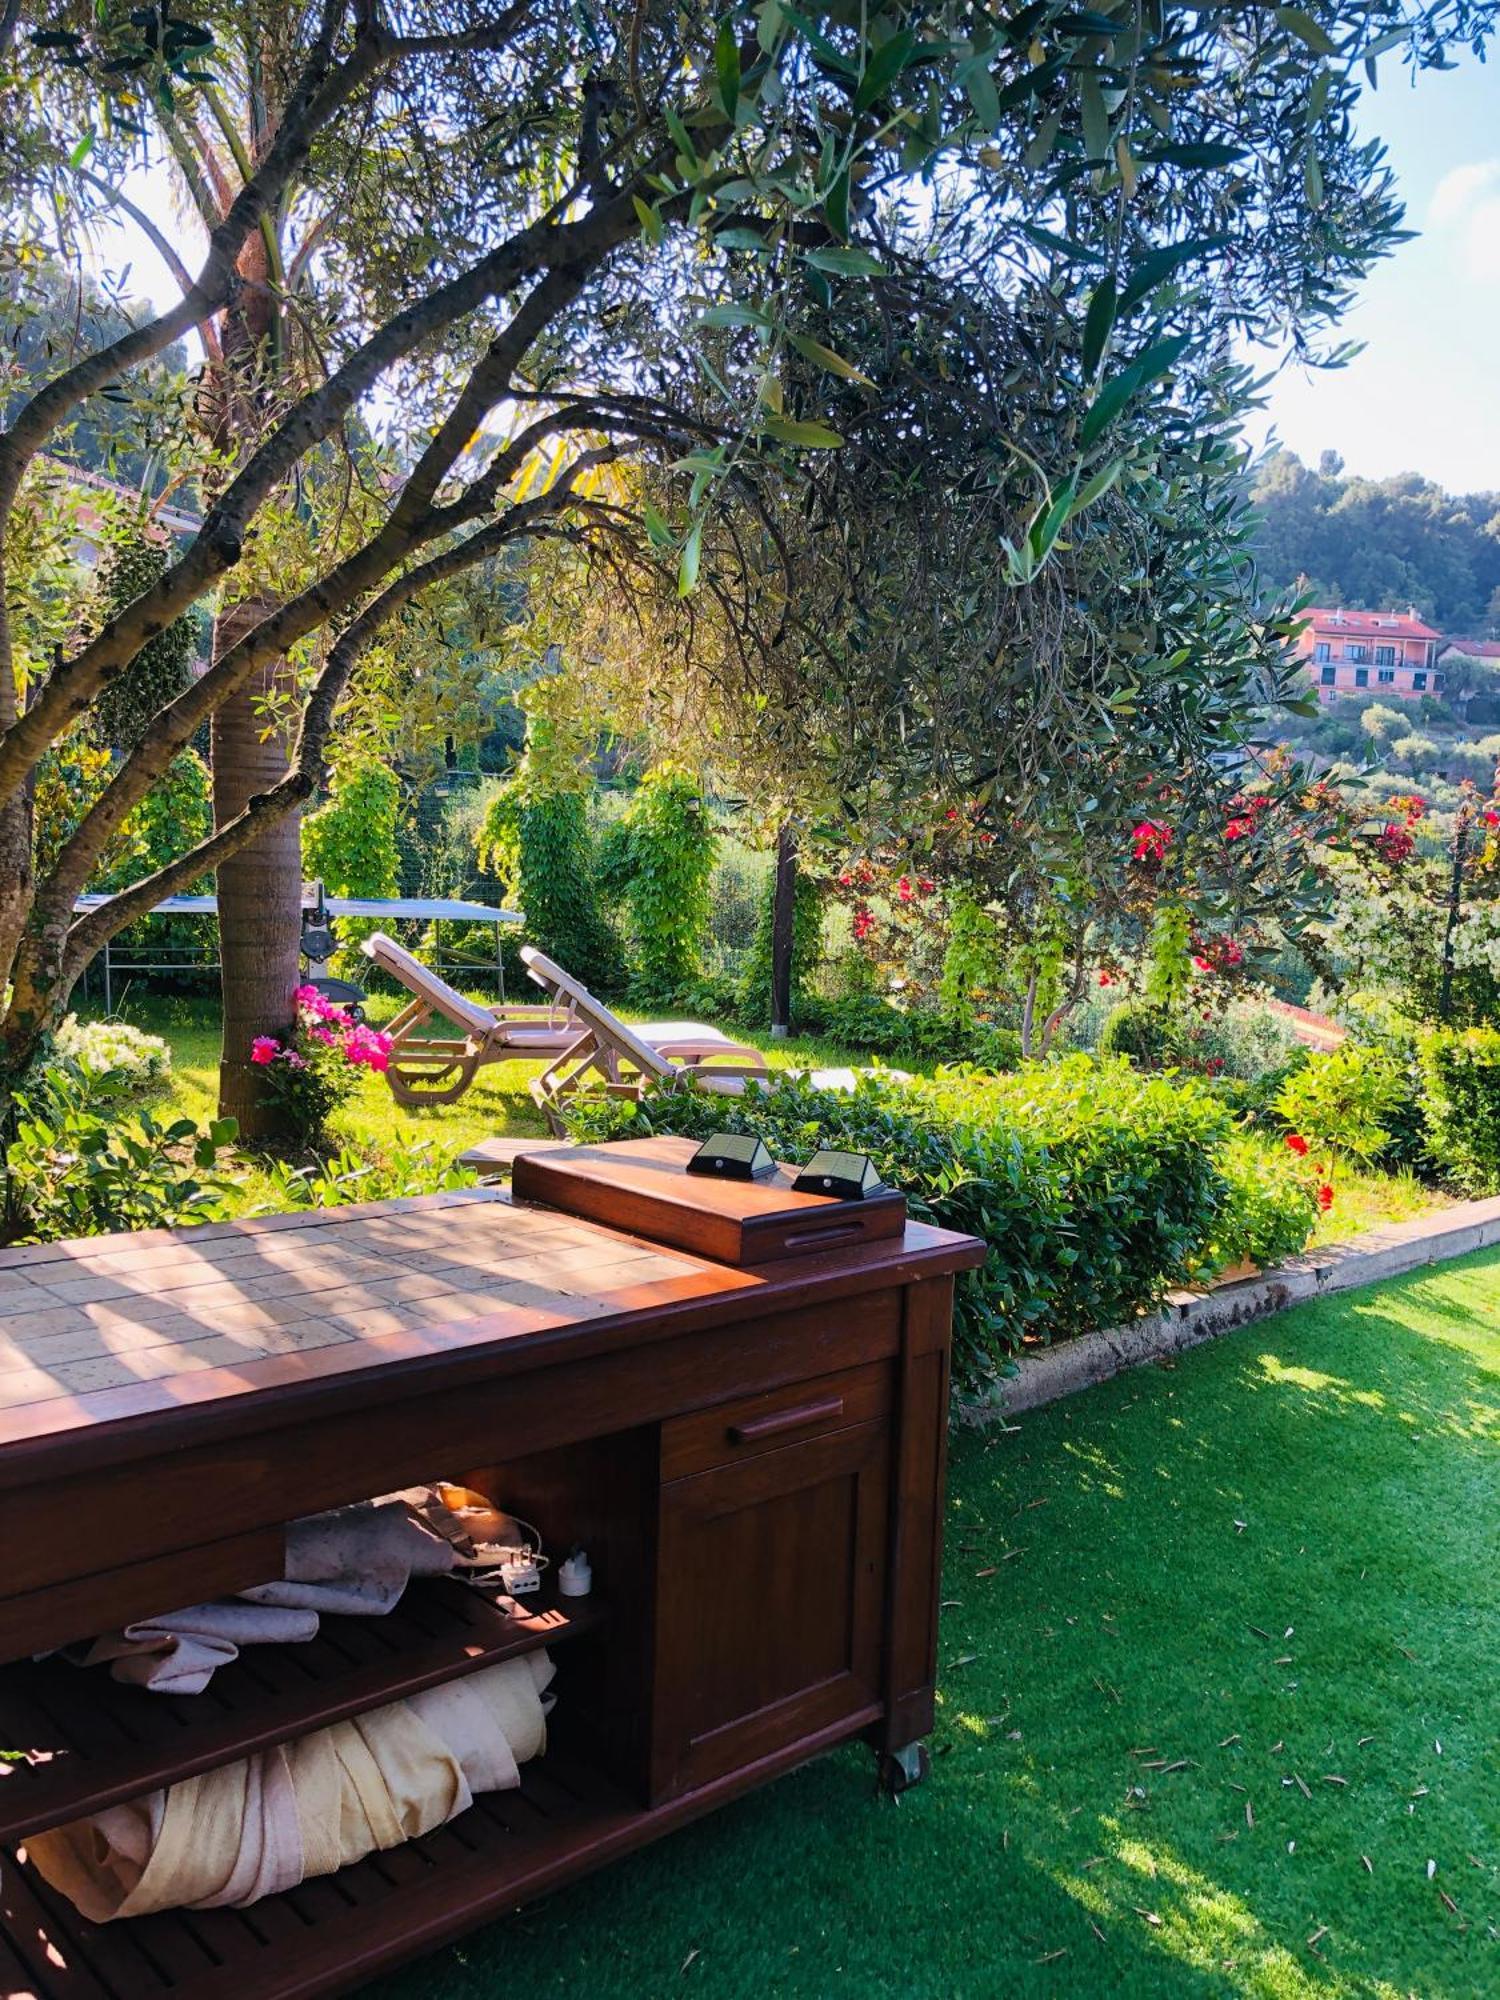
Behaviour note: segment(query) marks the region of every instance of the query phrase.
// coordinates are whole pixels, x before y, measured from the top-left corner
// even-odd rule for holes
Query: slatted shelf
[[[88,1922],[26,1867],[7,1860],[0,1870],[0,1973],[7,1993],[49,2000],[234,2000],[253,1990],[259,2000],[292,2000],[355,1986],[388,1964],[508,1909],[588,1864],[589,1849],[634,1844],[647,1817],[592,1766],[565,1752],[553,1751],[523,1768],[521,1789],[484,1795],[462,1816],[422,1838],[238,1911],[172,1912],[99,1926]]]
[[[0,1761],[0,1840],[13,1841],[383,1704],[546,1645],[553,1646],[594,1626],[602,1613],[594,1598],[558,1601],[551,1587],[520,1600],[514,1616],[452,1578],[413,1582],[394,1611],[383,1617],[324,1617],[318,1637],[303,1644],[248,1647],[196,1696],[165,1696],[115,1682],[104,1668],[73,1668],[58,1660],[13,1663],[0,1669],[0,1750],[23,1753],[24,1761]]]

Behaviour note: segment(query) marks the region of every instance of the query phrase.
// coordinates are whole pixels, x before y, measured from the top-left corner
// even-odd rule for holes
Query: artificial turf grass
[[[1346,1996],[1454,2000],[1500,1993],[1500,1567],[1494,1551],[1500,1432],[1500,1255],[1477,1257],[1305,1307],[1028,1417],[1012,1433],[956,1440],[951,1481],[941,1704],[933,1779],[895,1804],[873,1800],[868,1753],[843,1751],[633,1858],[368,1989],[371,2000],[497,2000],[518,1990],[636,2000],[694,1987],[711,1995],[1044,1996]]]

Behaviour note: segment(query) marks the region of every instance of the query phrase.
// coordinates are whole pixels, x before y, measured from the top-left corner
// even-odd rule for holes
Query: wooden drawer
[[[892,1404],[892,1378],[889,1363],[878,1362],[736,1400],[664,1422],[661,1435],[661,1479],[665,1483],[744,1460],[759,1454],[885,1416]]]

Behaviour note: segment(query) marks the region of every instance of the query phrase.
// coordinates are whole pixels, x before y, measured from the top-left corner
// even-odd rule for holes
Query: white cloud
[[[1431,230],[1449,233],[1463,276],[1474,285],[1500,284],[1500,158],[1464,164],[1449,170],[1436,187],[1428,207],[1428,223]]]

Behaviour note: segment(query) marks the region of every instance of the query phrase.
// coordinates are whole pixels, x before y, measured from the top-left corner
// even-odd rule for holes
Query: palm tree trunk
[[[266,1142],[283,1136],[274,1110],[263,1098],[264,1071],[250,1062],[251,1045],[258,1036],[285,1037],[290,1027],[299,968],[301,866],[300,815],[292,812],[219,867],[217,882],[222,970],[223,1035],[220,1071],[220,1115],[236,1118],[242,1140]],[[273,688],[282,669],[272,665],[215,712],[212,728],[212,763],[215,825],[221,826],[240,812],[251,796],[268,790],[289,769],[290,745],[277,733],[268,734],[258,705]],[[232,645],[269,609],[262,603],[238,604],[221,613],[215,626],[215,656]]]

